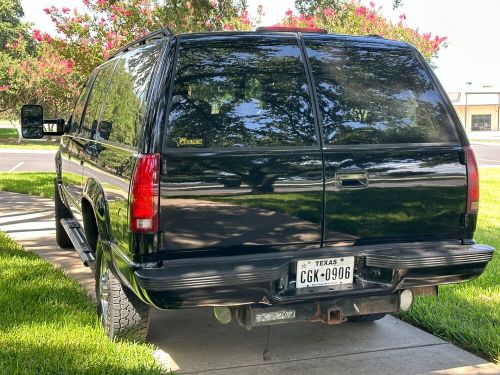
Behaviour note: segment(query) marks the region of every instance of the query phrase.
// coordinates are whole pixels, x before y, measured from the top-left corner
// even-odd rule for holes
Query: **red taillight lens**
[[[160,154],[139,154],[136,167],[133,175],[130,200],[130,228],[132,232],[147,233],[157,232],[158,228],[159,183],[160,173]]]
[[[477,164],[475,156],[473,151],[470,146],[464,146],[465,157],[467,173],[467,214],[477,214],[479,206],[479,173]]]

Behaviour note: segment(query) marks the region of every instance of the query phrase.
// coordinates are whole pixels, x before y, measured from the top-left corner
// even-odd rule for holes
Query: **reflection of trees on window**
[[[103,101],[106,97],[109,87],[109,82],[114,66],[114,62],[110,62],[105,65],[99,70],[91,91],[89,99],[86,106],[85,113],[81,127],[82,136],[87,137],[94,138],[96,128],[100,109]]]
[[[94,74],[92,74],[81,93],[75,105],[69,124],[69,128],[68,133],[72,134],[78,132],[80,127],[80,124],[87,99],[89,93],[94,79]]]
[[[376,47],[364,45],[347,46],[339,42],[330,42],[326,44],[308,44],[307,52],[310,58],[319,97],[326,142],[332,144],[369,144],[386,143],[453,142],[457,140],[455,131],[447,116],[442,100],[424,69],[411,51],[384,47]]]
[[[111,83],[106,94],[106,102],[101,115],[101,121],[99,127],[99,138],[104,139],[131,146],[137,145],[138,132],[141,126],[146,107],[146,96],[149,83],[152,72],[157,59],[160,47],[158,44],[151,44],[134,50],[126,54],[118,59]]]
[[[209,147],[311,145],[316,142],[308,87],[299,48],[294,39],[281,39],[277,41],[266,41],[265,45],[253,40],[243,41],[242,39],[206,42],[186,41],[187,47],[181,48],[169,121],[168,145],[172,147],[187,146]]]

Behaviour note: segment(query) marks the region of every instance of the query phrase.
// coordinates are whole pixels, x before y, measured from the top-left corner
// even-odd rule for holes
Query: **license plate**
[[[343,284],[353,284],[354,257],[340,257],[338,258],[314,259],[297,261],[297,265],[296,288],[300,288],[322,286],[327,286]]]

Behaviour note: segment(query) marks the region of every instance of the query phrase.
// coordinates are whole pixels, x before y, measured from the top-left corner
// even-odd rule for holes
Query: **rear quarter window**
[[[240,38],[231,40],[194,42],[181,43],[168,122],[167,146],[171,148],[199,147],[210,148],[313,145],[317,142],[311,107],[310,95],[300,48],[295,38],[259,41],[250,38],[246,40]]]
[[[148,88],[162,45],[159,41],[133,50],[117,58],[116,65],[111,80],[106,88],[105,103],[101,115],[101,120],[98,127],[97,138],[103,140],[107,140],[128,146],[138,146],[140,132],[146,110]]]
[[[355,144],[376,144],[458,142],[456,131],[448,116],[442,99],[422,65],[411,50],[367,43],[351,44],[333,41],[325,42],[306,40],[306,48],[311,64],[320,106],[326,144],[340,145]]]

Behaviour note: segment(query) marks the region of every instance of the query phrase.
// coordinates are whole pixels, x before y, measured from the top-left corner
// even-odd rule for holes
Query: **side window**
[[[98,130],[98,138],[111,141],[130,146],[138,145],[138,139],[146,108],[146,96],[153,70],[161,49],[161,42],[144,46],[127,53],[119,58],[106,94],[106,102],[101,114]]]
[[[95,76],[93,73],[88,80],[79,97],[75,105],[75,107],[71,116],[71,121],[70,121],[68,133],[73,134],[79,131],[80,124],[87,99],[93,83]]]
[[[458,140],[455,128],[449,119],[442,99],[425,70],[412,51],[362,44],[348,44],[340,42],[315,42],[306,40],[307,52],[312,66],[325,134],[325,143],[337,145],[365,144],[416,143],[454,142]]]
[[[306,75],[300,49],[295,38],[279,38],[262,41],[256,40],[229,40],[208,42],[188,41],[181,45],[167,130],[167,145],[172,148],[193,147],[219,148],[234,147],[287,146],[311,146],[317,142]]]
[[[109,89],[109,80],[113,71],[114,61],[105,64],[104,66],[99,69],[86,106],[80,132],[83,137],[93,139],[95,136],[100,113],[99,112],[102,106],[102,103],[106,98],[107,93]]]

